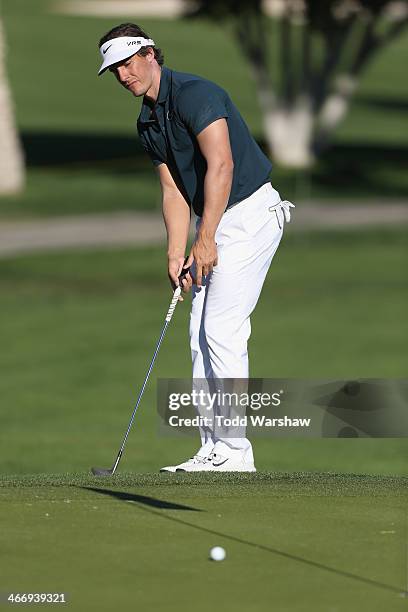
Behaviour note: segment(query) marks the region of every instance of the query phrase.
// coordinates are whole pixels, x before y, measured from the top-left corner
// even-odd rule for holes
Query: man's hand
[[[184,257],[168,257],[168,274],[173,290],[180,285],[179,277],[183,270],[189,266],[184,265],[185,259]],[[188,272],[181,280],[182,291],[187,292],[191,289],[193,282],[190,272]],[[180,296],[178,301],[183,301],[184,297]]]
[[[201,152],[207,163],[207,169],[204,182],[204,207],[198,235],[192,247],[186,266],[191,266],[194,260],[196,267],[196,278],[194,282],[199,288],[202,284],[202,277],[211,273],[218,262],[217,245],[215,241],[215,236],[217,228],[228,203],[232,183],[234,166],[232,156],[227,122],[224,117],[213,122],[205,128],[196,136]]]
[[[218,262],[217,246],[213,235],[202,232],[198,236],[191,249],[190,254],[184,268],[190,267],[195,260],[196,268],[196,278],[192,280],[200,287],[202,284],[202,277],[210,274]]]

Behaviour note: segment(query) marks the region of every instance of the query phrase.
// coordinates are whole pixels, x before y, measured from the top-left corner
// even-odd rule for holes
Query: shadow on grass
[[[80,488],[104,495],[106,495],[122,501],[139,503],[150,507],[171,510],[185,510],[197,512],[201,512],[201,510],[190,506],[186,506],[178,503],[170,502],[147,496],[112,490],[85,486]]]
[[[389,112],[406,113],[408,112],[408,101],[400,98],[385,97],[377,96],[360,95],[356,98],[354,103],[358,106],[370,107],[377,110],[380,110]]]
[[[275,166],[271,178],[287,196],[293,196],[294,183],[298,184],[296,196],[307,198],[312,195],[335,195],[342,197],[363,195],[381,197],[406,197],[407,187],[404,177],[408,147],[376,144],[367,142],[345,144],[338,143],[328,150],[317,164],[310,171],[293,171]],[[92,169],[105,174],[118,175],[147,173],[152,177],[152,163],[141,147],[136,131],[128,135],[78,132],[23,132],[21,136],[28,166],[46,168],[64,167],[74,169]],[[266,142],[258,141],[262,149],[266,151]],[[305,187],[299,188],[305,182]]]
[[[97,493],[114,497],[120,500],[127,501],[131,500],[140,505],[139,508],[162,519],[173,522],[192,529],[250,547],[296,562],[349,579],[398,594],[402,597],[407,597],[408,593],[401,588],[349,572],[344,571],[328,565],[324,564],[268,546],[237,537],[226,533],[210,529],[184,520],[153,509],[151,508],[193,510],[198,510],[187,506],[180,506],[171,502],[165,502],[153,498],[122,492],[90,487],[80,487]]]
[[[355,145],[338,144],[327,151],[321,161],[311,172],[311,179],[314,184],[331,189],[337,189],[342,196],[348,193],[371,192],[377,196],[398,197],[406,197],[407,191],[406,180],[399,181],[395,176],[398,171],[403,175],[408,153],[408,147],[400,146],[393,146],[381,147],[368,143],[353,144]],[[394,173],[387,180],[385,176],[389,173]]]
[[[146,167],[151,168],[150,160],[141,147],[136,130],[133,135],[129,130],[129,136],[123,135],[114,135],[99,133],[75,132],[22,132],[21,137],[25,152],[27,165],[31,167],[52,167],[68,165],[85,165],[91,167],[101,165],[101,170],[107,169],[113,172],[129,171]],[[132,164],[122,164],[127,161]]]

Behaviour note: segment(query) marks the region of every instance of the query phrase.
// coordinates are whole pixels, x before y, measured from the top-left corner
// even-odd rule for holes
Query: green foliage
[[[200,0],[196,3],[195,0],[191,0],[186,3],[191,5],[190,9],[187,14],[190,17],[209,17],[213,19],[227,18],[233,16],[238,16],[252,14],[256,13],[259,14],[262,12],[262,0]]]
[[[135,128],[140,102],[119,89],[110,74],[98,79],[96,74],[99,63],[97,43],[101,34],[112,26],[113,19],[94,19],[61,15],[51,12],[48,1],[2,0],[3,17],[8,39],[8,71],[28,165],[28,186],[23,196],[0,198],[0,216],[23,217],[89,213],[120,210],[159,210],[160,190],[150,161],[140,150]],[[407,131],[403,129],[406,107],[404,67],[408,56],[408,38],[400,37],[379,54],[364,74],[352,108],[336,135],[335,145],[311,171],[295,172],[274,166],[272,182],[287,198],[295,200],[311,199],[378,198],[404,198],[408,188],[406,166]],[[167,65],[178,70],[199,74],[218,83],[228,91],[258,141],[265,147],[262,131],[262,123],[248,66],[234,43],[228,21],[221,29],[216,22],[202,19],[173,21],[144,19],[142,24],[159,42],[165,53]],[[272,73],[279,79],[280,70],[276,20],[266,19],[269,43],[269,60]],[[317,45],[312,59],[317,65],[321,60],[321,45]],[[296,48],[300,45],[300,28],[296,26],[293,35]],[[27,75],[27,46],[30,50],[30,69]]]

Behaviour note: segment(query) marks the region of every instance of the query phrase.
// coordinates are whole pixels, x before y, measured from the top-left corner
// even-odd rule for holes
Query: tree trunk
[[[332,134],[347,114],[350,105],[351,99],[357,87],[357,79],[350,74],[338,75],[335,80],[332,91],[327,97],[316,119],[316,130],[314,144],[314,150],[318,155],[326,149],[331,138]]]
[[[293,105],[286,108],[283,101],[279,102],[272,86],[269,75],[264,67],[249,58],[252,75],[256,85],[256,92],[261,112],[265,136],[270,154],[272,159],[283,166],[302,169],[311,166],[315,160],[312,150],[314,119],[311,100],[307,94],[299,94]]]
[[[280,107],[273,109],[263,109],[265,135],[273,160],[283,166],[302,169],[311,166],[315,160],[312,150],[314,118],[310,101],[307,97],[301,96],[290,109]]]
[[[5,40],[1,20],[0,23],[0,194],[12,194],[20,191],[24,188],[25,177],[24,160],[20,142],[18,137],[15,123],[11,96],[6,74],[5,57]]]

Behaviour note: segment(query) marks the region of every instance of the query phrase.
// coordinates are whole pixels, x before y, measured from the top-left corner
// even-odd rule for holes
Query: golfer
[[[182,269],[191,268],[181,283],[184,292],[193,291],[190,324],[190,341],[195,385],[219,390],[224,380],[246,381],[249,376],[247,343],[251,333],[250,316],[256,305],[267,273],[282,236],[284,222],[290,220],[290,202],[284,201],[270,183],[271,164],[253,139],[244,121],[225,90],[212,82],[198,76],[174,71],[164,66],[163,54],[146,32],[136,24],[128,23],[115,27],[102,37],[99,46],[103,62],[98,74],[109,70],[123,87],[136,97],[144,97],[137,125],[142,145],[154,164],[161,184],[163,215],[168,237],[168,274],[173,288],[177,287]],[[200,427],[201,444],[194,457],[178,465],[164,467],[162,471],[226,471],[255,472],[252,447],[243,427],[225,427],[207,419],[205,426]],[[195,240],[185,262],[191,214],[192,209],[197,217]],[[209,417],[209,406],[197,405],[198,413]],[[213,405],[212,414],[224,414],[226,407]]]

